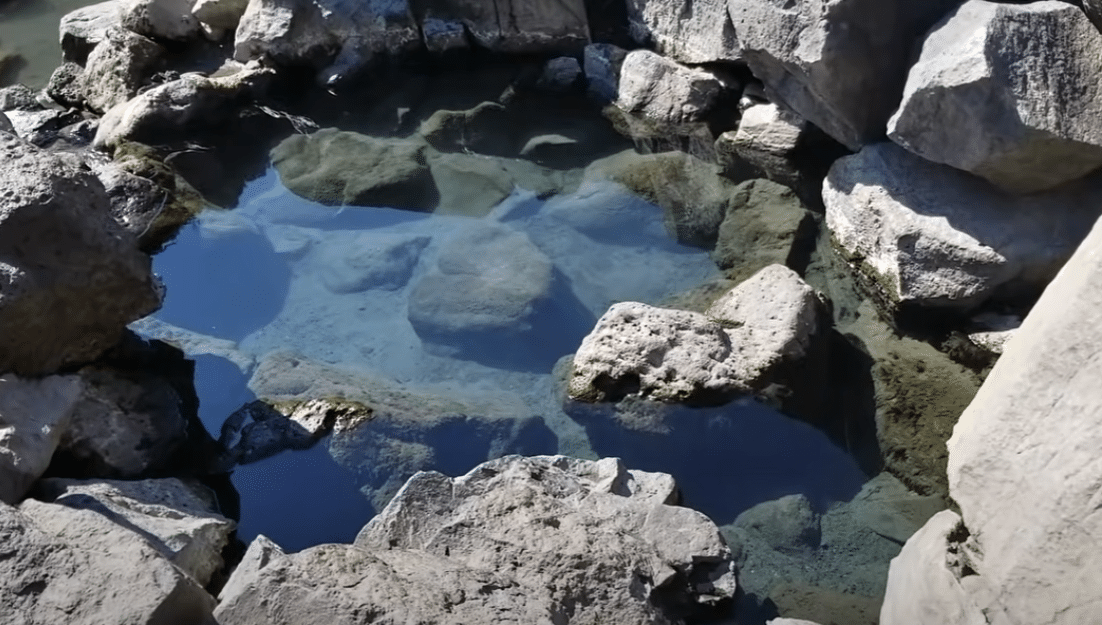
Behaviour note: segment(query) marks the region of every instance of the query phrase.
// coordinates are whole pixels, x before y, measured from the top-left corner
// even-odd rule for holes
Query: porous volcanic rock
[[[652,45],[657,52],[678,62],[689,64],[696,64],[738,61],[740,57],[738,41],[728,10],[726,0],[680,0],[673,2],[661,0],[628,0],[627,5],[630,34],[637,43],[644,46]]]
[[[46,470],[63,433],[67,427],[81,391],[81,382],[75,375],[53,376],[40,379],[25,379],[12,375],[0,376],[0,501],[10,503],[18,502],[31,486]]]

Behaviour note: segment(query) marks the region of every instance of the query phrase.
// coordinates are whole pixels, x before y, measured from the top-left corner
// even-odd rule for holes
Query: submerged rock
[[[836,246],[857,264],[858,270],[876,285],[876,292],[888,309],[909,305],[967,310],[993,298],[1008,298],[1038,293],[1057,272],[1083,238],[1102,209],[1102,187],[1096,178],[1043,194],[1009,198],[987,182],[950,167],[925,161],[890,143],[880,143],[834,163],[823,189],[827,224]]]
[[[0,133],[0,161],[6,163],[0,174],[0,327],[5,328],[0,339],[0,371],[12,371],[25,375],[50,373],[64,366],[89,362],[118,341],[126,324],[157,309],[161,302],[160,288],[151,271],[150,259],[139,251],[135,241],[111,218],[109,202],[101,184],[90,172],[77,169],[61,157],[39,150],[6,133]]]
[[[726,0],[681,0],[674,2],[662,0],[628,0],[627,5],[630,35],[637,43],[644,46],[652,45],[658,53],[682,63],[697,64],[736,61],[741,58],[736,34],[729,15]]]
[[[899,104],[909,64],[912,44],[931,26],[956,4],[956,0],[913,2],[905,0],[842,0],[826,4],[811,2],[779,3],[772,0],[729,0],[728,5],[744,58],[756,76],[764,82],[771,100],[783,104],[820,128],[839,142],[855,150],[884,136],[888,119]]]
[[[902,103],[888,125],[890,139],[926,159],[969,171],[1010,192],[1025,193],[1049,189],[1081,177],[1102,165],[1102,132],[1095,121],[1102,115],[1102,102],[1094,95],[1102,73],[1096,61],[1102,53],[1102,36],[1076,5],[1051,0],[1018,5],[970,0],[931,31],[907,80]]]
[[[20,378],[12,375],[0,376],[0,502],[13,503],[19,501],[32,485],[46,470],[65,430],[80,396],[81,384],[76,376],[52,376],[37,380]]]
[[[812,245],[817,229],[816,219],[812,213],[802,205],[794,192],[773,182],[759,179],[745,182],[732,189],[733,199],[718,230],[718,238],[711,256],[728,279],[741,282],[768,265],[779,264],[799,271],[803,262],[802,256]]]
[[[415,618],[428,622],[498,623],[507,620],[538,622],[546,619],[671,624],[707,615],[714,618],[728,608],[736,589],[730,554],[712,523],[697,511],[667,505],[674,498],[674,482],[666,475],[627,471],[618,460],[586,461],[557,456],[528,458],[512,456],[481,465],[466,475],[452,480],[438,473],[419,473],[406,484],[393,502],[362,530],[354,545],[323,545],[290,556],[262,537],[256,540],[223,591],[216,618],[225,625],[256,622],[295,623],[321,615],[335,623],[351,623],[347,615],[368,611],[383,619]],[[355,576],[333,587],[330,576],[341,570],[358,570]]]

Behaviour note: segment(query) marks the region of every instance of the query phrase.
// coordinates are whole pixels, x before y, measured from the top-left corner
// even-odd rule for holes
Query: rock
[[[371,289],[398,290],[407,285],[420,258],[421,253],[430,242],[430,236],[382,235],[366,232],[354,238],[351,246],[328,246],[319,263],[321,283],[332,293],[343,294],[363,292]]]
[[[104,40],[97,44],[88,57],[80,82],[80,89],[89,108],[101,113],[136,96],[165,54],[164,48],[147,38],[120,28],[109,28],[104,36]]]
[[[715,106],[723,87],[717,75],[702,69],[691,69],[647,50],[635,50],[627,54],[621,66],[616,106],[628,113],[638,115],[665,123],[678,124],[703,120]]]
[[[370,410],[360,404],[328,399],[316,399],[303,402],[278,402],[274,405],[260,400],[251,402],[230,415],[221,428],[220,443],[226,448],[237,463],[246,464],[255,462],[289,449],[308,449],[333,430],[336,421],[370,414]]]
[[[8,133],[14,135],[18,136],[15,129],[7,115],[0,110],[0,131]]]
[[[1100,302],[1102,275],[1098,254],[1102,240],[1102,229],[1097,224],[1031,310],[975,398],[962,415],[948,443],[950,493],[960,507],[964,529],[957,532],[959,566],[954,571],[965,596],[938,595],[953,602],[943,608],[970,614],[977,608],[992,622],[1046,622],[1058,625],[1093,619],[1102,596],[1094,580],[1102,571],[1102,553],[1085,547],[1102,535],[1102,521],[1093,512],[1100,472],[1094,451],[1102,438],[1097,418],[1102,404],[1096,382],[1100,362],[1092,349],[1101,337],[1094,316]],[[952,581],[935,569],[924,567],[923,573],[932,592]],[[903,605],[921,606],[934,598],[925,594],[916,594]]]
[[[802,205],[793,191],[769,181],[759,179],[744,182],[732,190],[733,199],[721,224],[712,258],[729,279],[741,282],[768,265],[777,264],[800,270],[804,253],[812,245],[818,228],[813,214]]]
[[[218,513],[214,493],[195,482],[186,482],[173,478],[137,481],[81,480],[51,478],[40,481],[34,495],[40,500],[74,509],[99,513],[138,534],[163,556],[202,585],[207,584],[213,575],[223,567],[222,553],[236,524]]]
[[[52,376],[38,380],[26,379],[11,375],[0,376],[0,502],[13,503],[19,501],[32,485],[46,470],[63,433],[67,427],[81,391],[80,380],[74,376]]]
[[[602,104],[614,102],[618,99],[621,67],[627,55],[627,51],[612,44],[602,43],[594,43],[586,46],[584,50],[583,61],[583,68],[587,83],[587,91],[590,96]]]
[[[538,87],[554,91],[565,91],[573,88],[582,76],[581,65],[575,57],[557,57],[547,61],[537,83]]]
[[[506,227],[483,227],[461,232],[442,246],[434,266],[423,275],[409,296],[408,319],[430,353],[523,368],[548,366],[563,355],[571,339],[581,337],[592,318],[555,274],[550,259],[524,234]]]
[[[65,62],[53,72],[45,89],[46,94],[63,107],[78,108],[83,106],[84,98],[82,78],[84,67],[72,62]]]
[[[0,341],[0,371],[13,371],[22,375],[43,375],[67,366],[89,362],[118,341],[126,324],[157,309],[161,301],[160,286],[152,274],[149,257],[138,251],[135,241],[111,218],[109,203],[101,184],[89,172],[76,169],[61,158],[32,147],[7,134],[0,135],[0,161],[6,163],[0,174],[0,245],[6,257],[0,273],[0,327],[6,328]]]
[[[993,298],[1007,298],[1038,293],[1056,273],[1078,245],[1102,209],[1101,181],[1095,179],[1047,193],[1021,197],[1008,197],[984,181],[949,167],[925,161],[892,144],[884,143],[866,147],[859,153],[835,162],[823,188],[827,224],[836,246],[857,265],[859,272],[876,286],[875,290],[887,310],[907,305],[967,310]]]
[[[142,476],[164,468],[187,437],[187,420],[182,411],[180,398],[170,384],[158,377],[138,372],[129,372],[96,367],[87,367],[79,372],[83,391],[74,409],[69,425],[62,435],[58,451],[80,468],[83,475],[131,478]]]
[[[512,193],[517,184],[503,159],[471,154],[456,153],[436,154],[430,158],[429,163],[436,187],[440,190],[441,198],[437,212],[443,214],[456,214],[482,218]]]
[[[1015,315],[998,315],[990,313],[984,313],[972,318],[973,331],[968,333],[968,339],[976,345],[992,354],[1001,355],[1004,351],[1008,342],[1016,333],[1022,322],[1021,318]]]
[[[434,113],[419,126],[418,133],[432,147],[442,152],[474,152],[478,154],[511,157],[518,156],[519,147],[516,135],[520,133],[515,117],[509,109],[497,102],[484,102],[471,109],[463,111],[440,110]]]
[[[973,586],[975,572],[965,572],[968,565],[961,552],[960,540],[968,535],[958,514],[946,509],[931,518],[922,529],[908,540],[899,556],[892,561],[888,579],[888,589],[881,609],[879,622],[885,625],[913,624],[978,625],[991,622],[982,611],[980,588]],[[1038,599],[1044,595],[1038,592]]]
[[[885,2],[878,0],[842,0],[826,6],[808,2],[778,3],[768,0],[729,0],[728,5],[743,57],[757,78],[764,82],[771,100],[785,106],[813,123],[839,142],[855,150],[884,136],[888,119],[899,104],[909,64],[912,44],[958,2],[954,0],[937,0],[930,2]]]
[[[92,49],[106,37],[106,32],[113,27],[122,26],[122,0],[106,0],[108,1],[82,7],[68,13],[61,18],[59,26],[60,41],[64,61],[83,65]]]
[[[430,212],[438,203],[439,196],[426,161],[425,145],[414,140],[382,139],[334,129],[323,129],[311,135],[293,135],[272,150],[272,162],[285,186],[297,195],[331,206],[380,206]]]
[[[789,495],[776,500],[760,504],[740,514],[735,520],[733,526],[745,532],[751,533],[774,549],[780,551],[818,549],[821,533],[819,516],[814,510],[809,500],[804,495]]]
[[[770,598],[780,613],[802,620],[808,618],[819,620],[829,625],[836,624],[857,625],[878,625],[877,617],[881,602],[875,598],[857,596],[847,592],[837,591],[811,585],[785,581],[781,581],[774,587]]]
[[[0,89],[0,111],[27,110],[31,111],[36,110],[40,110],[44,107],[37,101],[36,93],[27,86],[21,84],[17,84]]]
[[[908,78],[901,106],[889,122],[889,138],[926,159],[969,171],[1012,193],[1028,193],[1049,189],[1083,176],[1102,165],[1102,133],[1093,121],[1102,113],[1102,104],[1088,94],[1102,78],[1102,71],[1094,61],[1102,52],[1102,35],[1076,6],[1051,0],[1025,5],[1009,5],[971,0],[932,30]]]
[[[800,619],[780,618],[769,620],[765,625],[819,625],[816,623],[811,621]]]
[[[249,4],[247,0],[198,0],[192,8],[192,13],[196,19],[209,28],[216,31],[232,31],[236,29]]]
[[[0,563],[0,602],[17,623],[49,623],[64,613],[65,622],[74,625],[93,625],[107,623],[147,623],[151,625],[183,625],[210,622],[214,601],[191,577],[177,569],[136,533],[112,522],[100,513],[27,499],[18,509],[0,503],[0,534],[5,537],[5,557]]]
[[[707,315],[685,311],[661,309],[634,302],[615,304],[598,320],[596,327],[583,341],[574,358],[574,370],[569,385],[570,398],[582,401],[615,401],[634,394],[660,401],[696,404],[722,404],[737,395],[761,390],[784,381],[771,377],[786,366],[800,361],[814,352],[813,342],[820,329],[822,306],[812,290],[789,269],[771,265],[728,293],[714,304]]]
[[[799,148],[809,131],[809,123],[794,114],[770,103],[751,106],[743,112],[737,131],[724,133],[718,141],[728,141],[732,151],[749,164],[759,169],[771,180],[795,188],[800,184],[800,167],[796,161]]]
[[[54,108],[43,108],[39,106],[30,110],[24,109],[10,110],[5,113],[18,136],[28,143],[37,147],[50,147],[58,138],[64,128],[83,120],[79,111],[73,110],[66,111]]]
[[[127,30],[150,38],[185,41],[199,37],[202,32],[198,21],[192,13],[193,0],[120,0],[119,5],[121,12],[121,25]]]
[[[429,17],[422,20],[422,30],[426,47],[430,52],[441,54],[457,50],[463,50],[469,48],[469,43],[466,30],[462,22],[451,20],[442,20]]]
[[[589,27],[584,0],[429,0],[413,4],[417,22],[429,22],[439,29],[439,25],[447,25],[444,30],[454,32],[457,26],[462,27],[477,45],[497,53],[516,54],[577,53],[589,42]]]
[[[666,2],[658,0],[628,0],[627,5],[630,35],[637,43],[648,48],[652,45],[659,54],[681,63],[697,64],[740,61],[739,45],[725,0],[719,0]]]

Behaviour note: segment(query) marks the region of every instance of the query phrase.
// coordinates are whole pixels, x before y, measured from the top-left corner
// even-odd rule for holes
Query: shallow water
[[[62,16],[78,8],[97,3],[93,0],[14,0],[6,9],[0,10],[0,53],[14,53],[20,55],[25,63],[20,71],[12,77],[13,82],[20,82],[34,89],[45,87],[52,73],[62,62],[62,54],[59,42],[59,23]]]

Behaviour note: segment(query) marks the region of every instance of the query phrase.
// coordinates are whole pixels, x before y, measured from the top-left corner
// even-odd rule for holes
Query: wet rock
[[[448,30],[454,31],[456,26],[463,28],[471,39],[479,46],[495,52],[509,54],[540,53],[577,53],[589,42],[589,27],[584,0],[430,0],[422,3],[414,3],[414,12],[418,21],[449,25]]]
[[[1053,277],[1085,235],[1102,209],[1102,197],[1098,180],[1088,180],[1052,192],[1021,197],[1008,197],[984,181],[944,165],[929,163],[890,143],[868,146],[858,154],[836,161],[823,188],[827,224],[836,246],[857,264],[858,271],[872,282],[886,309],[910,305],[967,310],[991,298],[1008,298],[1038,293]]]
[[[161,144],[169,141],[174,137],[191,137],[190,133],[198,129],[208,132],[236,119],[240,112],[240,103],[249,101],[255,93],[262,91],[266,82],[275,72],[256,65],[243,66],[227,66],[209,77],[191,73],[182,75],[179,79],[153,88],[126,102],[118,105],[106,112],[97,131],[94,144],[99,149],[112,150],[125,141],[146,142],[152,144]]]
[[[272,161],[285,186],[298,195],[331,206],[379,206],[431,212],[440,199],[426,160],[425,145],[414,140],[384,139],[333,129],[325,129],[308,136],[294,134],[272,150]]]
[[[46,470],[63,433],[67,427],[81,391],[80,380],[74,376],[53,376],[36,380],[6,374],[0,377],[0,502],[14,503],[20,500],[30,487]]]
[[[1094,61],[1102,52],[1102,36],[1077,6],[1052,0],[1018,6],[971,0],[932,30],[908,78],[901,106],[889,123],[889,135],[896,143],[929,160],[969,171],[1010,192],[1026,193],[1049,189],[1078,178],[1102,166],[1102,133],[1094,122],[1102,112],[1102,105],[1089,93],[1102,78],[1102,71]]]
[[[198,21],[192,13],[193,0],[120,0],[121,24],[125,29],[150,38],[183,41],[197,38],[202,32]]]
[[[585,46],[583,60],[583,67],[587,83],[587,93],[601,104],[615,102],[619,96],[620,73],[627,51],[612,44],[602,43],[595,43]]]
[[[10,110],[5,113],[12,125],[17,135],[29,144],[39,147],[49,147],[57,140],[63,129],[82,120],[81,114],[75,110],[63,110],[55,108],[45,108],[38,106],[32,109],[22,109]]]
[[[958,2],[951,0],[939,0],[921,3],[872,0],[846,0],[825,6],[804,2],[793,5],[766,0],[732,1],[728,5],[744,58],[757,78],[764,82],[771,100],[787,107],[813,123],[842,144],[855,150],[884,136],[888,119],[899,104],[909,64],[912,44]]]
[[[0,135],[0,160],[5,163],[0,180],[0,246],[5,258],[0,275],[0,325],[6,329],[0,341],[0,371],[12,371],[24,375],[40,375],[92,360],[118,341],[126,324],[155,310],[161,303],[160,288],[151,272],[150,259],[138,251],[135,241],[111,218],[109,202],[101,184],[91,173],[73,168],[63,159],[27,145],[11,135]]]
[[[444,214],[459,214],[474,217],[483,217],[513,192],[517,182],[501,160],[490,157],[457,153],[444,154],[433,154],[429,162],[436,187],[440,190],[441,198],[437,212]]]
[[[740,59],[739,46],[725,0],[719,0],[666,2],[657,0],[628,0],[627,5],[630,33],[635,42],[643,46],[652,46],[657,52],[680,63],[697,64],[736,61]]]
[[[34,493],[36,499],[73,509],[98,513],[138,534],[163,556],[201,585],[207,584],[213,574],[223,567],[221,552],[235,526],[234,522],[218,513],[214,494],[202,485],[173,478],[137,481],[81,480],[51,478],[39,482]]]
[[[814,550],[819,547],[821,532],[819,516],[812,507],[811,502],[804,496],[799,494],[786,496],[776,500],[762,503],[740,514],[733,523],[733,527],[752,535],[773,549],[781,552]]]
[[[84,100],[82,81],[83,67],[73,62],[65,62],[53,72],[45,89],[46,93],[57,103],[66,107],[79,108],[83,106]]]
[[[163,468],[186,439],[187,421],[181,409],[181,400],[171,385],[156,376],[89,366],[79,372],[83,390],[61,439],[58,452],[82,468],[82,474],[106,477],[138,477]]]
[[[591,318],[556,275],[549,259],[525,234],[505,227],[475,229],[458,234],[441,248],[435,264],[414,287],[409,297],[408,318],[417,334],[432,353],[523,368],[548,366],[563,354],[568,338],[580,337]]]
[[[419,126],[418,133],[429,145],[442,152],[474,152],[479,154],[512,157],[518,154],[520,147],[517,143],[517,121],[509,109],[497,102],[484,102],[471,109],[463,111],[440,110],[434,113]]]
[[[430,242],[430,236],[380,235],[372,233],[363,233],[354,239],[351,246],[345,244],[330,246],[323,252],[319,262],[321,283],[331,292],[338,294],[358,293],[372,289],[393,290],[401,289],[407,285],[419,260],[421,253]]]
[[[581,65],[575,57],[557,57],[547,62],[537,83],[538,87],[555,91],[565,91],[573,88],[582,76]]]
[[[370,410],[363,405],[336,399],[315,399],[302,402],[277,402],[273,404],[259,400],[249,403],[230,415],[222,426],[219,442],[227,449],[236,463],[249,464],[291,449],[309,449],[332,430],[336,421],[370,414]]]
[[[766,266],[774,264],[784,265],[796,270],[802,270],[802,256],[814,239],[817,231],[816,221],[811,212],[802,205],[794,192],[770,181],[758,179],[745,182],[732,189],[733,199],[719,228],[717,242],[711,256],[727,278],[740,282]]]
[[[108,0],[108,1],[79,8],[61,17],[59,28],[60,40],[64,61],[83,65],[92,49],[106,37],[106,33],[110,28],[122,26],[122,4],[120,0]]]
[[[716,75],[706,70],[688,68],[648,50],[635,50],[627,54],[620,68],[618,91],[616,106],[628,113],[638,115],[665,123],[678,124],[703,120],[714,108],[724,86]]]
[[[762,390],[779,380],[771,379],[785,363],[794,363],[811,354],[813,341],[821,326],[822,306],[812,290],[789,269],[771,265],[715,302],[706,314],[657,308],[634,302],[613,304],[582,343],[574,357],[574,369],[569,386],[570,398],[582,401],[615,401],[634,394],[660,401],[705,404],[722,403],[737,395]]]
[[[89,54],[80,82],[80,87],[87,105],[94,111],[101,113],[136,96],[165,54],[164,48],[147,38],[120,28],[111,28],[106,31],[104,38]]]
[[[64,613],[66,622],[76,625],[124,622],[175,625],[209,622],[215,601],[191,577],[179,570],[139,535],[96,512],[71,508],[67,506],[27,500],[18,509],[0,503],[0,534],[5,536],[5,558],[0,561],[0,599],[8,615],[15,615],[15,622],[47,623]]]

